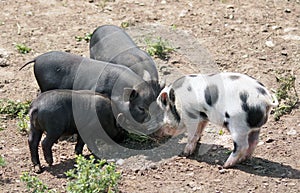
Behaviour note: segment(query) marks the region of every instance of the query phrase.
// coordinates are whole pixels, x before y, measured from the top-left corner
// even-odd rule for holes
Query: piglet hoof
[[[83,152],[82,148],[75,148],[75,154],[78,155],[82,155],[82,150]]]
[[[53,162],[53,158],[51,157],[46,157],[45,159],[48,165],[51,166],[52,166]]]
[[[42,169],[41,165],[39,164],[33,166],[33,171],[38,174],[42,173],[43,170]]]
[[[183,152],[182,151],[182,156],[187,157],[191,156],[194,152],[196,148],[196,145],[192,144],[187,144]]]
[[[234,163],[230,163],[226,161],[226,162],[223,166],[223,168],[227,168],[225,169],[233,167],[235,164]]]
[[[232,153],[226,161],[224,165],[222,166],[225,168],[230,168],[236,165],[239,161],[239,160],[238,156],[233,156]]]

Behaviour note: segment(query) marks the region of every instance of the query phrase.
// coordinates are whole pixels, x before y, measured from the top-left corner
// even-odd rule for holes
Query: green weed
[[[67,192],[74,193],[79,193],[77,192],[86,193],[91,193],[95,192],[100,193],[104,192],[111,193],[118,191],[118,181],[121,177],[120,173],[116,171],[115,165],[113,163],[107,164],[105,160],[95,160],[94,156],[90,156],[90,159],[85,159],[82,155],[78,155],[76,159],[75,169],[72,169],[66,172],[67,177],[71,180],[67,185]]]
[[[220,129],[218,133],[219,135],[223,135],[225,133],[223,129]]]
[[[111,193],[118,192],[118,181],[121,177],[120,173],[116,171],[115,165],[113,163],[107,164],[106,160],[95,160],[94,156],[90,156],[90,159],[85,159],[82,155],[78,155],[76,161],[75,168],[70,170],[66,172],[68,179],[67,187],[65,192],[72,193]],[[26,187],[30,192],[41,193],[54,193],[58,192],[54,189],[51,189],[45,184],[35,176],[30,175],[27,171],[21,175],[21,181],[26,183]]]
[[[6,165],[6,163],[3,157],[1,155],[0,158],[0,167],[2,167]]]
[[[172,30],[176,30],[177,28],[176,24],[172,24],[171,27]]]
[[[46,185],[39,179],[35,176],[31,176],[28,172],[24,172],[20,177],[21,181],[26,183],[26,188],[27,186],[28,191],[36,193],[53,193],[58,192],[54,189],[49,189],[47,185]]]
[[[30,52],[31,50],[31,48],[30,48],[24,44],[16,44],[16,49],[17,49],[19,53],[24,54],[26,54]]]
[[[274,109],[274,116],[275,120],[279,120],[281,116],[282,116],[291,112],[297,105],[299,101],[299,99],[298,95],[296,91],[295,84],[296,77],[290,73],[286,74],[287,73],[284,73],[280,75],[282,76],[276,76],[276,79],[279,84],[279,88],[277,90],[275,94],[279,102],[279,106]]]
[[[83,36],[75,36],[76,41],[80,42],[80,41],[84,40],[88,43],[90,41],[92,34],[93,33],[87,33]]]
[[[121,25],[122,28],[126,28],[130,26],[130,23],[128,22],[122,22]]]
[[[27,114],[29,110],[30,105],[30,101],[21,102],[5,99],[1,100],[0,101],[0,114],[5,114],[13,118],[17,117],[19,112],[22,112],[23,114]]]
[[[145,135],[140,135],[133,133],[128,133],[127,138],[126,140],[130,141],[134,141],[142,143],[151,142],[152,142],[155,140],[149,136]]]
[[[146,45],[146,51],[152,56],[156,56],[164,60],[167,59],[168,59],[168,54],[174,51],[175,49],[172,47],[170,45],[167,41],[164,40],[160,37],[156,38],[158,39],[153,40],[149,38],[145,39]]]
[[[24,134],[28,133],[29,129],[29,115],[25,113],[23,112],[25,111],[20,111],[20,113],[19,111],[17,115],[18,119],[18,123],[17,123],[19,131],[22,133],[26,133]]]

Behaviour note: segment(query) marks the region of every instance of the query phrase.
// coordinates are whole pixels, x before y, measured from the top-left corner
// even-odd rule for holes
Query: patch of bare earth
[[[213,59],[218,70],[246,73],[264,83],[269,90],[278,88],[275,77],[278,71],[287,70],[296,75],[296,90],[300,91],[300,4],[298,0],[284,1],[269,1],[259,0],[254,3],[239,1],[203,1],[133,0],[121,1],[55,0],[11,1],[1,0],[0,5],[0,75],[0,99],[6,98],[23,101],[35,98],[38,92],[38,87],[33,74],[33,69],[31,65],[21,71],[17,69],[40,54],[53,50],[62,50],[89,57],[88,45],[85,41],[77,42],[74,36],[83,36],[102,24],[112,24],[120,26],[122,22],[128,22],[132,28],[141,29],[154,24],[163,26],[167,29],[176,26],[174,30],[188,31],[201,45],[207,49]],[[175,155],[157,162],[142,156],[134,156],[125,159],[123,164],[118,166],[118,170],[122,171],[122,178],[120,185],[120,192],[273,192],[300,192],[300,112],[298,107],[275,123],[272,117],[263,127],[260,137],[261,142],[257,148],[252,159],[243,163],[232,169],[222,169],[222,165],[228,156],[227,152],[232,148],[229,133],[214,136],[213,145],[205,140],[202,145],[210,144],[209,150],[203,155],[196,154],[190,158],[183,158]],[[4,130],[0,132],[0,154],[8,164],[0,169],[0,192],[26,192],[25,184],[19,178],[22,172],[32,170],[26,135],[22,135],[17,129],[17,119],[8,119],[2,118],[0,125]],[[38,177],[50,187],[63,192],[67,181],[63,173],[74,166],[74,142],[61,141],[53,147],[55,162],[51,168],[47,167]],[[168,73],[163,70],[168,69],[172,72],[192,73],[207,72],[200,62],[192,67],[186,63],[186,58],[178,56],[175,52],[168,61],[156,60],[161,76]],[[22,42],[33,50],[27,54],[19,54],[14,46]],[[47,166],[41,153],[41,164]],[[170,35],[156,33],[157,37]],[[178,38],[178,42],[190,41]],[[216,131],[220,128],[211,125]],[[210,135],[206,132],[202,138]],[[85,155],[89,153],[85,148]],[[199,49],[195,44],[195,50]]]

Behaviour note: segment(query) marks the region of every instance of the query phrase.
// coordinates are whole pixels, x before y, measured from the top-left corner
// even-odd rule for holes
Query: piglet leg
[[[31,129],[29,135],[28,141],[31,157],[32,162],[34,167],[34,172],[38,173],[42,172],[42,168],[41,167],[39,158],[38,149],[39,143],[41,139],[43,131],[35,128],[31,123]]]
[[[247,150],[246,155],[246,159],[250,158],[252,155],[259,141],[259,136],[260,130],[253,130],[255,131],[251,131],[248,136],[248,140],[249,148]]]
[[[75,151],[76,155],[82,154],[83,148],[85,143],[83,141],[80,135],[78,133],[77,136],[77,142],[75,146]]]
[[[227,160],[224,165],[225,168],[229,168],[246,159],[247,151],[249,147],[248,142],[248,134],[245,129],[244,131],[238,130],[239,131],[231,129],[230,129],[232,136],[234,144],[234,148],[232,152]]]
[[[52,150],[51,150],[54,143],[58,140],[61,135],[61,133],[48,132],[45,138],[42,143],[42,147],[44,155],[44,157],[46,161],[49,165],[50,167],[53,163],[53,159]]]
[[[201,137],[203,130],[207,124],[207,121],[200,121],[197,126],[194,124],[189,124],[188,131],[188,141],[186,146],[185,147],[183,154],[184,156],[188,156],[194,153],[195,150],[197,146],[197,144]],[[192,127],[193,126],[195,127]]]

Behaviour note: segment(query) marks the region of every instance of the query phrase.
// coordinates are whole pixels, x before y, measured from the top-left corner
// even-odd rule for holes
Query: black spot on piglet
[[[204,119],[208,119],[208,117],[206,113],[202,112],[200,112],[200,117]]]
[[[267,93],[264,88],[260,87],[257,87],[258,92],[263,95],[266,95]]]
[[[257,83],[264,87],[264,84],[260,83],[262,82],[257,81]]]
[[[234,140],[233,144],[234,142],[234,147],[233,152],[234,154],[237,150],[237,144]]]
[[[174,103],[175,101],[175,92],[173,88],[171,88],[169,92],[169,96],[170,100]]]
[[[181,119],[181,118],[177,110],[176,105],[172,104],[169,104],[170,109],[172,114],[173,114],[175,120],[179,123],[180,123]]]
[[[260,106],[250,106],[248,107],[247,116],[247,122],[249,127],[254,128],[258,128],[262,126],[266,121],[264,112],[261,108]]]
[[[240,78],[240,76],[236,75],[231,75],[228,77],[232,80],[236,80]]]
[[[226,118],[230,118],[230,114],[229,116],[228,112],[225,112],[225,116]]]
[[[204,92],[205,96],[206,103],[211,106],[212,106],[217,102],[218,98],[218,87],[215,85],[210,85],[208,86],[207,86]]]
[[[223,124],[224,127],[227,128],[228,128],[229,123],[226,121],[224,121]]]
[[[245,103],[247,102],[249,95],[249,93],[245,91],[243,93],[242,91],[239,95],[242,102]]]
[[[249,105],[246,103],[242,103],[242,107],[243,111],[248,112],[249,110]]]
[[[189,117],[193,119],[197,119],[198,118],[197,115],[196,115],[193,113],[188,111],[186,112]]]

